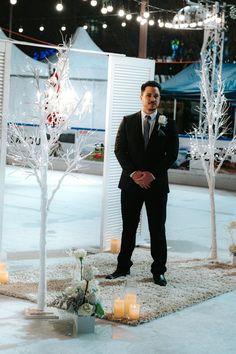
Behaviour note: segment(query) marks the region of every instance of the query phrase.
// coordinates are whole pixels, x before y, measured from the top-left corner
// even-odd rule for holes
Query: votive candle
[[[129,312],[128,316],[130,320],[139,320],[140,316],[140,304],[136,304],[138,303],[134,304],[130,304],[129,307]]]
[[[7,284],[9,279],[9,276],[7,271],[6,270],[2,270],[1,272],[0,270],[0,284]]]
[[[121,319],[123,318],[125,314],[124,305],[124,300],[119,298],[118,298],[114,300],[113,309],[114,318]]]
[[[125,296],[124,300],[125,304],[125,313],[128,317],[129,311],[129,306],[132,304],[136,304],[137,300],[137,295],[134,293],[127,293]]]
[[[119,253],[120,249],[121,241],[118,239],[111,239],[111,253],[115,254]]]

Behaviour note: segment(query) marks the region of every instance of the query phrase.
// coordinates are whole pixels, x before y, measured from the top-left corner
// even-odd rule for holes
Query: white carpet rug
[[[236,288],[236,268],[230,264],[220,263],[212,263],[207,260],[196,259],[192,260],[169,259],[167,267],[168,269],[166,276],[168,283],[166,287],[161,287],[153,283],[150,267],[152,262],[149,249],[136,248],[132,259],[134,264],[131,269],[131,274],[130,276],[112,280],[106,280],[105,275],[114,271],[116,267],[116,260],[117,256],[109,253],[99,253],[87,256],[85,261],[97,267],[99,271],[98,279],[100,283],[101,291],[101,299],[106,313],[105,318],[114,321],[112,313],[112,306],[114,298],[119,297],[123,297],[126,279],[136,280],[138,301],[141,306],[140,321],[119,320],[119,322],[135,325],[140,324],[182,309],[188,306],[199,303],[223,293],[229,292]],[[29,300],[35,302],[37,295],[37,286],[39,275],[37,270],[32,272],[17,272],[10,274],[10,282],[6,285],[0,285],[0,293],[6,295]],[[70,284],[73,271],[72,263],[64,263],[48,267],[48,304]]]

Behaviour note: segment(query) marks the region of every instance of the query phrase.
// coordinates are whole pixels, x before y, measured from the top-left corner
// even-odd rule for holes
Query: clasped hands
[[[155,179],[153,175],[148,171],[135,171],[132,176],[133,181],[141,187],[141,188],[146,189],[150,188],[151,184],[151,182]]]

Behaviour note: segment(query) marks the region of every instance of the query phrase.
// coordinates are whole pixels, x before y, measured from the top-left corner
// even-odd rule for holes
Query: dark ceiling
[[[122,21],[117,15],[117,11],[119,7],[123,5],[132,12],[138,14],[140,10],[140,1],[135,0],[121,1],[114,0],[112,3],[114,7],[114,11],[109,15],[102,15],[100,11],[102,0],[98,0],[98,4],[95,8],[90,5],[90,0],[62,0],[64,7],[63,12],[56,12],[55,7],[57,0],[18,0],[16,5],[10,5],[9,0],[1,0],[0,11],[0,25],[7,35],[9,33],[10,21],[10,10],[12,7],[12,33],[11,35],[13,39],[35,42],[39,41],[56,45],[62,42],[62,37],[60,31],[60,27],[64,24],[67,29],[64,33],[68,39],[72,36],[77,27],[88,24],[88,32],[96,44],[104,51],[123,53],[129,56],[138,56],[139,29],[139,25],[135,19],[137,15],[130,21],[126,21],[128,25],[124,28],[120,26]],[[148,29],[148,33],[147,56],[154,58],[171,55],[171,41],[177,39],[182,43],[189,58],[194,60],[199,56],[202,40],[202,31],[177,31],[160,28],[156,24]],[[174,15],[178,10],[186,5],[186,1],[180,0],[171,1],[169,0],[161,1],[149,0],[151,10],[155,19],[161,18],[165,20],[172,20]],[[226,44],[230,60],[236,59],[236,39],[235,20],[230,19],[227,14],[227,19]],[[33,56],[32,49],[25,47],[22,49]],[[224,1],[227,5],[232,4],[236,4],[236,0]],[[23,27],[24,31],[20,37],[18,30],[19,26]],[[43,24],[46,29],[42,32],[39,31],[39,26]],[[108,26],[107,30],[102,28],[104,21]],[[229,12],[229,5],[226,12]],[[223,4],[222,0],[219,4]]]

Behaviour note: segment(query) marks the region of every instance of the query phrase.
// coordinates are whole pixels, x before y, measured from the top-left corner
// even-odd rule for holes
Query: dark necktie
[[[146,117],[145,115],[144,126],[144,144],[145,150],[148,144],[149,139],[150,125],[150,121],[151,117],[147,115]]]

